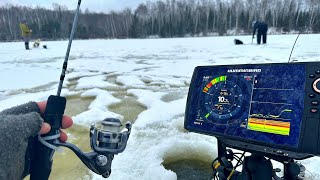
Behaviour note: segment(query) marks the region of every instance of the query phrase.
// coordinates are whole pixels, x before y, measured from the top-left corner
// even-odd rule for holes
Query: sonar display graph
[[[261,76],[255,76],[255,81],[253,87],[252,96],[250,104],[249,118],[248,119],[247,127],[249,130],[262,132],[275,134],[289,136],[290,132],[290,128],[292,113],[294,108],[292,103],[293,95],[295,95],[294,89],[289,87],[284,87],[287,85],[282,83],[277,85],[277,83],[273,84],[269,83],[265,84],[269,78],[261,78]]]
[[[248,126],[246,127],[250,130],[258,131],[263,132],[278,134],[283,135],[289,135],[290,131],[290,119],[288,119],[280,118],[280,115],[277,116],[273,115],[253,114],[251,114],[248,121]],[[292,110],[286,109],[282,111],[280,112],[292,112]]]
[[[282,145],[284,146],[297,147],[300,135],[301,123],[303,115],[304,97],[304,92],[305,66],[293,65],[289,67],[281,65],[267,66],[252,65],[252,66],[237,67],[235,70],[227,67],[213,68],[209,70],[199,71],[196,82],[200,83],[197,90],[198,96],[195,100],[196,104],[193,105],[194,109],[194,122],[192,126],[202,129],[202,131],[219,135],[248,139],[265,143]],[[256,71],[249,71],[252,69]]]

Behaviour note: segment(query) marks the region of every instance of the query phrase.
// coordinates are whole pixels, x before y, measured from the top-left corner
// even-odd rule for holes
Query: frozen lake
[[[297,35],[274,35],[268,37],[268,45],[261,45],[251,44],[251,36],[194,38],[152,39],[110,40],[77,40],[73,42],[65,83],[62,93],[68,100],[66,114],[72,115],[76,126],[68,130],[70,142],[74,143],[86,150],[90,150],[88,138],[89,124],[102,120],[106,117],[119,117],[124,124],[128,120],[134,123],[131,136],[125,151],[115,157],[112,167],[112,173],[109,179],[158,179],[168,180],[181,179],[207,179],[211,176],[210,171],[210,163],[216,156],[216,141],[214,137],[186,132],[183,127],[185,104],[189,86],[194,67],[203,65],[242,64],[287,62],[294,42]],[[57,41],[55,42],[41,42],[48,45],[48,49],[34,49],[30,51],[25,51],[23,42],[0,43],[0,110],[29,101],[37,101],[46,100],[49,95],[56,94],[57,86],[68,41]],[[101,179],[88,171],[73,154],[67,151],[61,154],[55,154],[55,162],[51,179]],[[318,61],[320,56],[319,45],[320,35],[301,35],[291,58],[301,61]],[[311,158],[300,162],[307,167],[306,173],[307,179],[319,179],[319,172],[320,158]],[[246,44],[239,46],[235,46],[232,41],[236,38],[241,40]],[[277,162],[273,166],[280,167]]]

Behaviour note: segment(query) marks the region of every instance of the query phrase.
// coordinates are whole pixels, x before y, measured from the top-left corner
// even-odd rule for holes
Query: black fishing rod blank
[[[62,85],[63,87],[63,82],[65,77],[65,73],[67,69],[68,62],[70,50],[71,50],[72,40],[73,40],[76,29],[77,24],[79,15],[80,14],[80,10],[81,0],[78,1],[78,5],[76,11],[76,12],[73,23],[68,45],[67,50],[65,57],[64,64],[63,62],[62,73],[61,71],[59,86],[58,84],[57,96],[59,96],[61,95]]]

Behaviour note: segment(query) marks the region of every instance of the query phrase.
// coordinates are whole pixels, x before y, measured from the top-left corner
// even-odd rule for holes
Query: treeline
[[[95,13],[88,10],[82,11],[79,20],[76,38],[86,39],[89,38],[144,38],[152,36],[161,37],[179,37],[204,35],[247,34],[251,32],[251,25],[254,20],[266,21],[272,29],[278,32],[285,32],[303,30],[315,33],[320,32],[320,23],[318,23],[320,15],[320,0],[168,0],[166,1],[148,2],[139,5],[135,10],[127,9],[122,11],[105,13]],[[29,27],[33,30],[32,37],[46,39],[63,39],[68,38],[71,28],[74,15],[74,11],[70,11],[65,7],[57,4],[53,4],[53,9],[50,10],[39,7],[34,8],[8,5],[0,8],[0,40],[5,41],[16,40],[20,38],[20,33],[19,24],[23,19],[27,20]]]

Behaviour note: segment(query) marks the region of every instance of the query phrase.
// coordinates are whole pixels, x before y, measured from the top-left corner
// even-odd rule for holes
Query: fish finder
[[[255,152],[270,156],[283,156],[295,159],[304,159],[311,156],[320,154],[320,140],[319,136],[320,122],[320,62],[303,62],[301,63],[284,63],[262,64],[233,65],[211,66],[200,66],[195,68],[189,90],[185,114],[185,119],[184,126],[188,131],[205,134],[217,137],[219,141],[230,147],[248,152]]]

